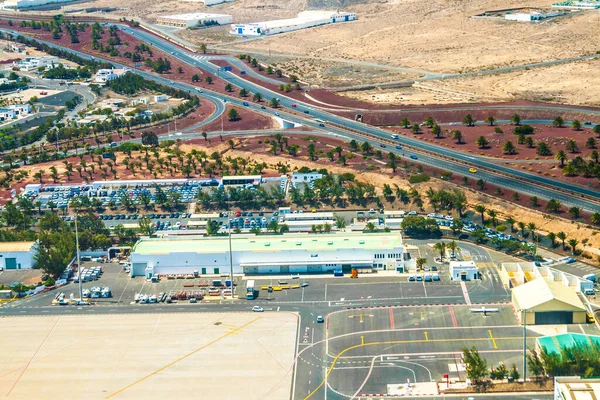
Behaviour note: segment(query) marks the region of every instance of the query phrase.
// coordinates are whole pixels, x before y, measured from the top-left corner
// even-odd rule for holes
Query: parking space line
[[[496,349],[498,348],[495,340],[492,334],[491,330],[488,329],[488,334],[491,340],[492,340],[493,348]]]
[[[392,308],[389,308],[390,324],[391,329],[394,330],[395,328],[395,323],[394,319],[393,310]]]
[[[455,313],[454,312],[454,308],[453,306],[449,306],[449,311],[453,325],[456,328],[458,328],[458,325]]]

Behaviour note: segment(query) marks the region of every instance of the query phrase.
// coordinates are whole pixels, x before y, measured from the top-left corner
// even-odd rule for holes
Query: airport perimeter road
[[[425,164],[462,175],[468,176],[470,166],[479,167],[477,177],[500,187],[517,190],[523,193],[545,199],[556,199],[567,205],[580,207],[589,212],[600,210],[600,192],[516,170],[492,162],[483,158],[464,154],[451,149],[438,146],[407,137],[400,137],[397,141],[400,145],[409,146],[418,153],[417,159],[410,161]],[[320,129],[319,124],[312,117],[325,121],[329,133],[340,138],[357,138],[362,141],[369,140],[377,147],[384,140],[389,142],[391,138],[390,133],[384,130],[329,113],[317,107],[292,99],[240,78],[231,72],[223,71],[207,59],[196,59],[194,55],[176,45],[144,31],[135,31],[135,36],[191,65],[204,69],[237,86],[253,92],[261,92],[265,98],[279,97],[282,107],[293,110],[292,103],[298,104],[296,111],[308,111],[308,115],[283,113],[282,118],[316,129]],[[135,72],[148,79],[183,90],[198,91],[194,86],[174,81],[142,71],[133,69]],[[243,107],[243,100],[204,90],[197,95],[216,103],[227,101],[234,105]],[[257,104],[249,104],[248,109],[272,115],[277,111],[270,109],[261,110]],[[388,145],[388,150],[404,157],[409,155],[410,151],[398,149]],[[51,43],[45,42],[53,47],[67,50],[89,59],[89,55],[71,50]],[[23,35],[17,31],[0,29],[1,31],[15,35]],[[220,117],[216,112],[206,122],[213,121]],[[129,33],[133,32],[130,28],[120,27]],[[114,66],[125,67],[114,62]]]

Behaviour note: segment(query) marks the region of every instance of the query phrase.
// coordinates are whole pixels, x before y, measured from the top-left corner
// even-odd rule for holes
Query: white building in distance
[[[17,67],[22,71],[34,71],[42,67],[51,67],[58,66],[59,64],[58,58],[53,56],[41,56],[37,57],[26,57],[22,60],[13,63],[13,67]]]
[[[187,28],[205,25],[209,26],[212,25],[223,25],[232,23],[232,16],[225,14],[192,13],[188,14],[170,15],[158,17],[157,22],[158,25],[182,28]]]
[[[230,35],[249,36],[253,36],[270,35],[304,29],[334,23],[352,21],[357,19],[356,14],[351,12],[329,11],[305,11],[298,14],[299,15],[295,18],[243,24],[232,24],[230,30]]]
[[[38,6],[55,3],[66,3],[74,0],[6,0],[2,7],[8,9],[21,9]]]
[[[362,269],[389,270],[404,272],[406,263],[410,263],[400,235],[396,233],[339,233],[331,234],[238,235],[233,235],[231,241],[233,270],[234,274],[324,272],[340,269],[349,273],[352,268]],[[202,275],[217,275],[230,272],[230,254],[228,237],[187,236],[187,237],[141,238],[131,251],[131,276],[145,276],[179,274],[193,274],[195,270]]]
[[[449,269],[450,279],[456,281],[469,281],[474,280],[479,278],[479,271],[477,266],[474,261],[451,261],[449,264]]]
[[[553,12],[549,13],[535,12],[530,12],[528,13],[509,13],[504,16],[506,20],[522,22],[527,22],[540,21],[545,19],[554,17],[558,16],[562,14],[561,12]]]
[[[99,83],[104,83],[109,82],[123,75],[128,72],[128,69],[101,69],[96,72],[94,78],[94,82]]]
[[[0,242],[0,267],[2,267],[6,270],[21,269],[30,269],[35,265],[35,261],[34,257],[38,250],[37,242],[30,241],[32,242]]]

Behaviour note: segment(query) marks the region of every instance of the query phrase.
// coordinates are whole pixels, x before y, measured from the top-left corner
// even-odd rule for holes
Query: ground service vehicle
[[[247,282],[247,286],[246,299],[249,300],[254,300],[255,298],[255,284],[254,280],[248,280]]]

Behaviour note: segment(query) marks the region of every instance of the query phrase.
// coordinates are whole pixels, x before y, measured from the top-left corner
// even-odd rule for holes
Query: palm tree
[[[553,126],[556,127],[562,128],[564,125],[564,121],[562,117],[561,116],[557,116],[554,120],[553,122]]]
[[[564,167],[564,163],[568,160],[568,158],[566,154],[563,150],[559,150],[555,155],[555,159],[560,162],[561,165],[559,166]]]
[[[493,126],[495,121],[497,120],[492,116],[488,116],[485,121],[485,122],[491,126]]]
[[[207,134],[206,132],[202,132],[201,134],[202,136],[205,140],[206,142],[207,138]]]
[[[551,242],[551,247],[554,248],[556,247],[556,243],[555,242],[556,238],[556,234],[552,232],[548,233],[547,237]]]
[[[446,249],[446,243],[442,242],[439,242],[434,244],[433,248],[438,251],[440,255],[440,259],[444,259],[444,257]]]
[[[413,124],[411,128],[412,133],[415,134],[419,134],[420,132],[420,126],[417,124]]]
[[[516,148],[512,142],[513,141],[507,141],[503,144],[502,148],[502,152],[506,154],[512,155],[516,153]]]
[[[565,146],[566,150],[570,151],[571,153],[575,153],[579,151],[578,145],[576,141],[574,139],[570,139]]]
[[[489,142],[485,136],[481,136],[476,139],[476,145],[481,149],[487,148],[489,144]]]
[[[576,247],[579,242],[578,240],[574,239],[570,239],[569,238],[568,243],[572,250],[572,254],[575,255],[576,253]]]
[[[582,125],[580,121],[576,119],[575,118],[572,122],[571,126],[573,130],[580,131],[582,126]]]
[[[411,125],[411,121],[407,118],[405,117],[400,121],[400,125],[404,127],[406,130]]]
[[[434,124],[432,128],[432,134],[434,134],[437,139],[441,138],[441,132],[442,132],[441,128],[438,124]]]
[[[514,226],[515,222],[516,222],[514,218],[510,217],[505,220],[505,224],[509,226],[511,233],[515,232],[514,231]]]
[[[535,229],[537,228],[535,223],[531,222],[527,224],[527,226],[531,233],[532,239],[533,240],[535,240]]]
[[[565,241],[567,237],[566,233],[565,233],[562,231],[561,231],[557,233],[556,236],[562,243],[562,247],[564,251],[565,248]]]
[[[481,214],[481,222],[483,226],[485,222],[485,214],[486,208],[484,205],[480,204],[479,204],[474,207],[475,211]]]
[[[463,136],[461,131],[459,130],[453,130],[452,133],[452,139],[457,141],[458,144],[463,144]]]
[[[487,211],[489,218],[490,216],[490,221],[491,221],[493,226],[496,227],[497,225],[497,215],[496,211],[491,209]]]
[[[513,123],[515,125],[519,126],[521,122],[521,118],[518,114],[514,114],[511,118],[511,123]]]
[[[370,232],[374,232],[376,229],[376,227],[374,223],[373,222],[369,222],[365,225],[365,229]]]
[[[462,123],[470,127],[474,126],[475,122],[476,124],[476,120],[471,114],[467,114],[464,118]]]
[[[453,240],[451,242],[446,244],[446,246],[452,253],[452,258],[454,258],[455,254],[455,252],[459,247],[457,243]]]
[[[524,237],[525,237],[525,232],[526,224],[523,222],[519,221],[518,223],[517,221],[517,225],[521,232],[521,236]]]

